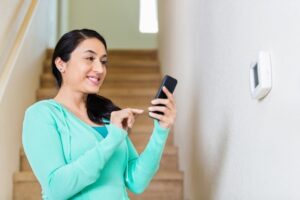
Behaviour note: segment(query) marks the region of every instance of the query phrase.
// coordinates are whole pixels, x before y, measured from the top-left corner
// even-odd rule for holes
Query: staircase
[[[109,98],[116,104],[122,108],[129,107],[144,109],[144,114],[138,117],[129,135],[138,152],[142,151],[146,145],[150,137],[153,126],[153,120],[148,117],[148,107],[158,88],[161,80],[161,76],[156,51],[148,50],[114,50],[109,52],[109,64],[106,79],[100,89],[99,94]],[[173,135],[171,130],[162,158],[160,168],[158,172],[144,193],[140,195],[135,195],[129,192],[130,199],[135,200],[183,200],[183,175],[178,169],[178,154],[177,149],[173,144]],[[41,188],[32,171],[22,148],[20,150],[20,171],[15,173],[13,179],[14,186],[13,189],[13,200],[41,200]],[[43,73],[40,78],[40,89],[36,92],[37,100],[40,100],[54,97],[57,92],[54,78],[51,73],[51,58],[53,50],[49,49],[47,53],[47,59],[44,63]]]

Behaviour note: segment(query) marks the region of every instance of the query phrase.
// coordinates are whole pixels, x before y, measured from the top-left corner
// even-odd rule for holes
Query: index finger
[[[144,112],[144,110],[140,109],[129,108],[129,110],[135,114],[140,114]]]

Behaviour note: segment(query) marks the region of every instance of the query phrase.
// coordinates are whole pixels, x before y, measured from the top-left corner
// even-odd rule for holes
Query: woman
[[[52,70],[59,87],[58,94],[52,99],[42,100],[30,106],[25,113],[22,138],[24,150],[32,169],[42,188],[43,199],[55,200],[72,199],[101,199],[113,200],[128,199],[126,187],[134,193],[142,193],[146,188],[158,169],[163,150],[169,131],[175,120],[176,110],[174,99],[171,93],[164,87],[164,91],[169,99],[152,99],[149,115],[154,118],[154,126],[151,138],[142,154],[138,155],[127,134],[128,129],[132,127],[138,114],[142,114],[143,110],[131,108],[121,109],[116,106],[108,99],[97,95],[98,91],[104,80],[107,72],[106,66],[108,61],[107,48],[104,38],[95,31],[87,29],[74,30],[62,36],[55,48],[52,60]],[[165,115],[159,115],[151,111],[161,111]],[[154,106],[161,103],[166,106]]]

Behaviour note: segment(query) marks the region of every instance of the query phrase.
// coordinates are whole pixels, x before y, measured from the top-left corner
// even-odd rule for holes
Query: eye
[[[101,64],[106,65],[108,64],[108,60],[104,59],[106,60],[100,60]]]
[[[91,56],[86,58],[86,59],[90,61],[94,61],[95,59],[95,58]]]

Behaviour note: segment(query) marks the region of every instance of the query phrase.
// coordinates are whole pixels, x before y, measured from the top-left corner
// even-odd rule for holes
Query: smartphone
[[[155,94],[155,99],[158,98],[167,99],[167,97],[165,93],[163,91],[163,86],[164,86],[172,93],[173,93],[177,84],[177,80],[174,78],[168,75],[165,75],[158,90],[156,96]],[[158,114],[163,115],[163,113],[158,111],[156,111],[152,112]],[[163,106],[165,105],[160,104],[155,105],[158,106]]]

